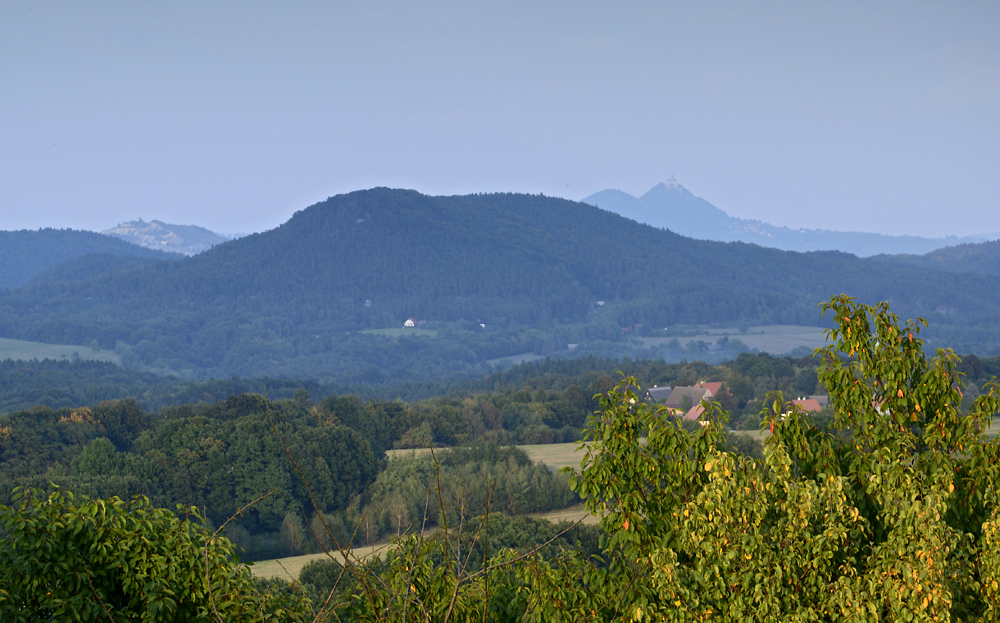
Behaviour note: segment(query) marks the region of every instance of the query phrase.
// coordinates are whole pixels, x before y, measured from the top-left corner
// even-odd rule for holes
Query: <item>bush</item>
[[[205,530],[203,518],[193,509],[186,509],[183,519],[166,510],[152,507],[147,498],[95,500],[80,499],[61,490],[46,496],[42,491],[18,490],[13,507],[0,506],[3,535],[0,546],[0,621],[80,620],[112,620],[189,621],[215,619],[215,612],[228,621],[247,620],[263,615],[289,621],[306,620],[308,605],[303,599],[283,594],[259,593],[247,567],[241,566],[230,542]]]

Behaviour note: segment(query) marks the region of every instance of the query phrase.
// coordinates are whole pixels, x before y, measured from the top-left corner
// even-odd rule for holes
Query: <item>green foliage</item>
[[[10,484],[0,489],[0,503],[10,502],[10,491],[15,485],[44,487],[53,482],[69,490],[94,497],[148,495],[158,506],[197,505],[219,526],[239,509],[262,494],[274,490],[274,494],[243,512],[234,528],[256,535],[272,533],[273,539],[241,541],[251,556],[283,554],[279,532],[286,515],[312,509],[314,499],[322,513],[340,510],[374,480],[383,462],[356,431],[332,421],[322,421],[293,401],[270,403],[258,395],[239,395],[217,404],[165,409],[159,419],[144,413],[133,400],[102,403],[94,408],[52,410],[41,408],[0,418],[0,472]],[[269,408],[286,445],[312,489],[312,500],[272,429],[267,413]]]
[[[996,620],[1000,611],[997,489],[1000,443],[984,436],[985,427],[1000,407],[995,385],[979,397],[968,414],[961,413],[962,383],[957,371],[958,359],[947,350],[926,361],[919,336],[921,320],[901,325],[885,304],[869,307],[839,296],[823,307],[834,312],[834,322],[818,379],[828,388],[836,411],[837,435],[815,428],[806,414],[785,410],[778,394],[762,412],[765,426],[772,428],[763,463],[724,450],[725,413],[713,408],[707,424],[691,434],[652,407],[637,400],[635,379],[627,378],[604,399],[602,412],[592,421],[586,461],[571,482],[606,530],[607,571],[569,560],[524,574],[533,587],[528,612],[538,621],[627,618],[673,621],[728,620],[872,621],[877,620]]]
[[[489,512],[517,515],[560,509],[573,504],[577,499],[567,486],[566,477],[553,472],[543,464],[533,464],[524,452],[517,448],[485,444],[442,451],[433,456],[429,454],[391,459],[374,482],[346,513],[346,524],[362,526],[355,542],[372,543],[386,537],[420,530],[426,517],[431,525],[442,525],[445,518],[439,513],[443,503],[448,522],[456,525]]]
[[[116,498],[88,501],[59,490],[47,496],[42,491],[19,490],[13,507],[0,506],[3,536],[0,545],[0,620],[9,621],[103,620],[152,622],[237,620],[308,621],[308,603],[283,593],[259,593],[247,567],[241,566],[229,542],[208,532],[196,509],[186,509],[181,518],[169,511],[152,507],[147,499],[139,497],[127,502]]]

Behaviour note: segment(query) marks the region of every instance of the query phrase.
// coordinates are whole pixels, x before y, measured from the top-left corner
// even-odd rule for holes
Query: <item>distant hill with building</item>
[[[183,254],[190,256],[207,250],[230,239],[230,238],[199,226],[170,224],[155,220],[148,222],[138,219],[121,223],[116,227],[100,232],[105,235],[110,236],[150,249]]]

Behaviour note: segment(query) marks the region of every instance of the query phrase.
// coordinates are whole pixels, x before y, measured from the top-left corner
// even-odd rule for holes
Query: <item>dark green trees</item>
[[[12,622],[60,621],[64,620],[169,622],[180,621],[247,621],[259,618],[269,621],[309,621],[308,603],[287,593],[259,593],[248,569],[239,565],[230,543],[204,529],[202,519],[193,508],[187,517],[152,507],[145,497],[126,502],[119,499],[85,501],[60,490],[47,496],[38,491],[20,490],[12,507],[0,507],[0,521],[4,537],[0,542],[0,620]]]

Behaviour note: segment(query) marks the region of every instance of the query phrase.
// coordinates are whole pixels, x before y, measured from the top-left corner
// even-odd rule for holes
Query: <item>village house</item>
[[[675,387],[668,398],[663,404],[674,413],[678,415],[685,413],[704,399],[710,399],[715,395],[709,388],[693,386],[695,387]]]
[[[797,405],[802,411],[809,412],[819,412],[823,407],[817,399],[812,397],[800,398],[790,401],[793,405]]]
[[[644,394],[644,398],[649,402],[654,403],[661,403],[667,400],[672,392],[672,388],[669,386],[659,387],[655,385],[651,388],[647,388]]]

